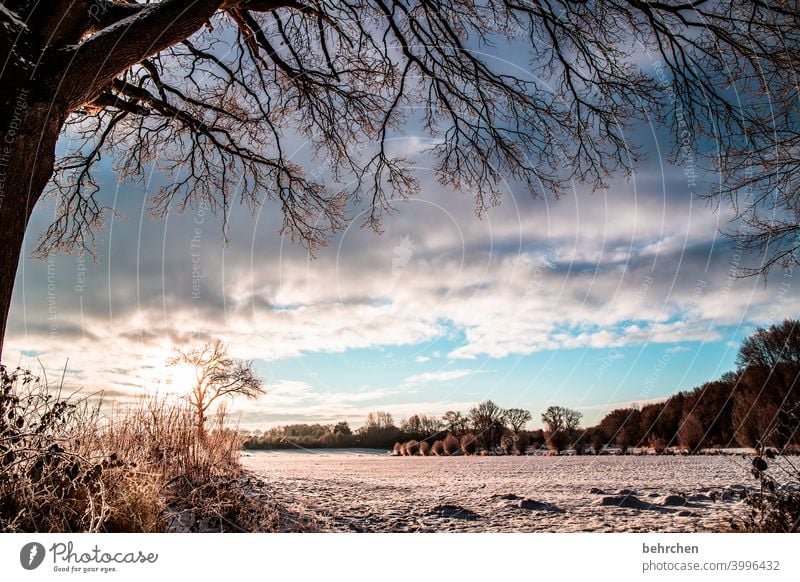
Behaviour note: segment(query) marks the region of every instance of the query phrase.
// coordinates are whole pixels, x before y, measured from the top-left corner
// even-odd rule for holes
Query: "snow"
[[[246,468],[262,476],[289,500],[316,514],[331,531],[520,532],[546,531],[559,532],[685,532],[729,530],[731,519],[747,509],[732,491],[756,485],[749,472],[751,458],[739,455],[689,456],[643,456],[413,457],[392,457],[372,452],[325,451],[319,454],[282,451],[249,453],[241,459]]]

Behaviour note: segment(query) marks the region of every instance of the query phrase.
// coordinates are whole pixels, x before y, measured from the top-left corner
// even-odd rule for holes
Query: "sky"
[[[125,402],[143,393],[181,395],[189,386],[165,363],[176,347],[201,343],[210,337],[223,338],[234,357],[253,359],[268,393],[255,401],[233,400],[228,410],[244,429],[262,429],[286,423],[347,421],[358,427],[370,411],[387,410],[398,420],[415,413],[438,415],[490,399],[502,406],[528,408],[536,418],[554,403],[580,410],[587,426],[615,407],[657,400],[711,380],[734,367],[739,342],[756,328],[800,313],[800,299],[789,274],[776,270],[768,280],[736,277],[736,268],[758,263],[759,257],[742,255],[721,232],[730,228],[731,210],[709,205],[696,196],[715,181],[697,168],[668,164],[669,135],[644,120],[631,137],[647,152],[631,177],[612,176],[606,189],[594,191],[578,182],[559,200],[547,193],[536,199],[509,182],[500,205],[477,218],[472,192],[446,189],[431,174],[425,138],[411,126],[393,145],[413,158],[422,187],[415,199],[398,203],[379,234],[361,227],[363,208],[351,207],[348,227],[313,256],[279,234],[280,210],[267,201],[252,214],[246,207],[232,207],[226,244],[219,217],[200,207],[156,221],[147,214],[147,198],[167,176],[154,172],[144,184],[119,182],[105,159],[98,172],[102,201],[115,209],[99,236],[96,257],[59,254],[43,261],[30,258],[38,237],[52,219],[53,200],[42,200],[34,213],[17,277],[4,357],[6,363],[45,371],[51,380],[64,376],[67,387]],[[301,148],[297,155],[313,171],[311,156]]]

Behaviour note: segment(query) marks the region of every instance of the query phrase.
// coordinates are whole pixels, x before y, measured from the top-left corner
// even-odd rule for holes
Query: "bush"
[[[703,445],[705,434],[705,429],[695,414],[688,414],[683,417],[678,433],[678,441],[679,445],[687,450],[691,454],[699,452]]]
[[[529,442],[532,447],[537,450],[541,448],[546,442],[546,438],[542,429],[538,429],[529,432]]]
[[[595,455],[599,455],[607,443],[608,438],[604,431],[598,426],[587,429],[584,434],[584,437],[590,446],[592,451]]]
[[[392,453],[395,456],[401,456],[403,453],[403,446],[400,442],[396,442],[394,445]]]
[[[451,455],[455,454],[459,451],[460,447],[459,439],[457,439],[453,434],[448,434],[445,438],[443,442],[444,451],[447,455]]]
[[[419,454],[419,442],[415,440],[412,440],[405,443],[404,448],[405,454],[408,456],[413,456]]]
[[[514,441],[512,436],[506,435],[501,438],[500,445],[501,450],[504,455],[508,455],[512,454]]]
[[[522,433],[515,435],[513,442],[514,453],[518,455],[525,455],[527,451],[529,444],[529,439],[527,434]]]
[[[445,456],[445,451],[444,442],[441,440],[436,440],[433,444],[431,448],[431,454],[438,456]]]
[[[113,496],[129,489],[135,490],[140,488],[120,481],[126,474],[119,468],[124,462],[116,451],[107,455],[98,447],[95,436],[98,419],[98,407],[91,407],[84,401],[75,402],[52,398],[47,388],[30,371],[17,369],[9,373],[5,367],[0,368],[0,532],[34,532],[103,531],[113,512]],[[141,523],[131,529],[140,531],[154,528],[156,510],[148,515],[141,511]],[[144,494],[151,497],[154,492],[150,489]],[[123,521],[121,514],[117,519]]]
[[[581,437],[576,438],[576,439],[571,446],[573,451],[577,455],[585,455],[586,447],[585,443],[581,435]]]
[[[461,437],[460,442],[460,448],[464,455],[472,455],[476,454],[477,450],[477,441],[474,435],[470,434],[466,434]]]
[[[427,441],[423,441],[419,443],[419,454],[423,456],[429,456],[431,448],[430,444]]]
[[[28,371],[17,369],[10,373],[0,365],[0,532],[158,532],[171,530],[179,518],[190,516],[195,530],[214,531],[271,531],[280,527],[296,529],[309,525],[284,521],[276,503],[257,500],[240,478],[239,454],[241,442],[236,433],[221,426],[207,427],[203,435],[197,431],[195,413],[186,406],[173,406],[162,400],[146,399],[127,410],[115,410],[113,417],[101,417],[99,406],[60,397],[60,388],[49,389]]]
[[[759,445],[752,461],[752,473],[759,483],[759,490],[746,492],[744,500],[750,509],[741,525],[744,530],[751,532],[784,533],[800,533],[800,468],[786,459],[780,459],[780,454],[773,449]],[[789,409],[780,411],[770,431],[779,431],[795,433],[800,429],[800,404]]]
[[[566,448],[569,440],[566,431],[562,430],[550,431],[545,432],[546,444],[549,450],[558,454]]]
[[[655,454],[664,454],[667,449],[668,444],[666,439],[652,435],[651,435],[649,439],[649,444],[653,449]]]

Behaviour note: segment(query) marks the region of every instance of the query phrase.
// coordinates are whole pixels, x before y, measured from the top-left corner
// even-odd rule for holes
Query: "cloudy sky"
[[[96,259],[59,254],[45,261],[25,258],[18,272],[5,356],[6,363],[45,368],[53,378],[66,366],[66,383],[89,392],[104,390],[108,399],[124,399],[143,392],[178,393],[186,388],[164,365],[174,347],[218,337],[229,343],[232,355],[254,359],[269,393],[255,402],[234,402],[231,407],[245,428],[263,428],[288,422],[330,422],[345,419],[358,426],[370,410],[389,410],[398,419],[416,412],[436,415],[490,398],[501,405],[524,407],[537,414],[553,403],[580,409],[589,424],[614,406],[657,399],[714,378],[733,367],[739,341],[754,328],[800,312],[800,301],[788,277],[777,271],[767,281],[735,278],[736,267],[759,259],[740,255],[719,232],[729,228],[730,211],[708,206],[696,196],[715,176],[687,177],[694,170],[665,162],[670,143],[665,133],[644,123],[634,137],[649,153],[631,178],[612,178],[607,189],[594,192],[579,183],[558,201],[547,195],[535,200],[510,183],[500,206],[476,218],[472,193],[443,189],[428,170],[424,141],[412,129],[394,145],[414,156],[423,190],[414,200],[397,204],[380,235],[361,227],[360,208],[350,209],[350,226],[311,259],[304,250],[279,236],[280,210],[267,202],[252,216],[247,208],[235,207],[230,217],[229,243],[224,245],[219,218],[197,208],[154,222],[146,212],[148,193],[169,176],[154,174],[148,185],[118,183],[106,160],[99,174],[103,201],[116,210],[101,233]],[[52,217],[52,201],[44,200],[36,210],[26,245],[26,258]]]

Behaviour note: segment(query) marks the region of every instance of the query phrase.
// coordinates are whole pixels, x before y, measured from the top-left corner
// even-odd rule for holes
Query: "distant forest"
[[[246,435],[245,449],[335,448],[359,447],[392,449],[398,454],[468,454],[485,453],[523,454],[533,449],[544,447],[557,453],[571,448],[576,454],[601,453],[611,447],[623,454],[634,448],[647,447],[660,454],[678,451],[692,453],[708,448],[771,446],[781,450],[800,444],[798,416],[800,412],[800,320],[787,320],[767,328],[759,328],[742,343],[737,356],[737,370],[726,373],[719,379],[676,394],[661,402],[612,410],[597,425],[585,428],[580,427],[581,413],[561,406],[550,406],[540,417],[545,429],[525,431],[524,426],[532,420],[531,412],[516,408],[503,409],[491,401],[480,403],[466,413],[450,410],[440,418],[416,414],[397,424],[388,412],[371,412],[362,427],[353,432],[346,421],[331,425],[311,424],[292,424]],[[444,446],[457,441],[459,446]]]

